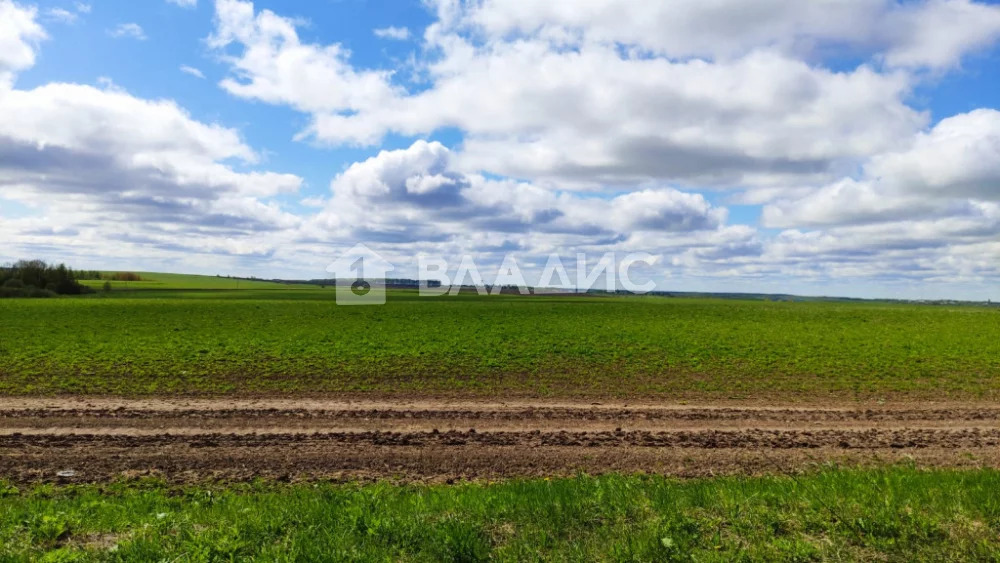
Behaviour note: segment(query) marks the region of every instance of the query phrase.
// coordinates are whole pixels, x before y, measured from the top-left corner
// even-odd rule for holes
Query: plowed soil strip
[[[0,403],[0,478],[20,482],[50,481],[91,482],[151,474],[175,482],[261,478],[432,481],[566,475],[615,471],[656,473],[683,476],[791,471],[822,463],[869,464],[906,460],[925,466],[1000,467],[1000,408],[908,405],[889,408],[815,408],[654,405],[449,403],[445,404],[307,400],[272,402],[199,401],[183,403],[164,401],[53,401],[3,399]]]

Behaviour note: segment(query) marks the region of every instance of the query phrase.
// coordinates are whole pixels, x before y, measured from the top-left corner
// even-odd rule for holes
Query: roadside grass
[[[150,290],[71,298],[0,301],[0,394],[97,394],[315,392],[453,393],[471,395],[597,396],[698,398],[807,397],[879,398],[887,395],[962,399],[995,397],[1000,382],[1000,311],[992,308],[865,303],[797,303],[632,297],[461,296],[430,298],[403,291],[391,292],[386,306],[337,307],[333,288],[272,290]]]
[[[4,561],[93,561],[349,560],[394,561],[577,560],[683,561],[838,560],[995,560],[1000,554],[1000,473],[993,470],[919,470],[905,465],[871,470],[826,469],[801,476],[733,477],[685,481],[649,476],[612,476],[455,485],[329,484],[256,484],[170,487],[152,481],[104,485],[5,487],[0,509],[0,550]]]

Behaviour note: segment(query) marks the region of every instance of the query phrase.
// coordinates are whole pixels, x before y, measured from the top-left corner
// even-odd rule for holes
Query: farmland
[[[434,560],[463,561],[543,559],[599,560],[928,559],[997,557],[1000,507],[991,491],[1000,485],[1000,411],[995,404],[1000,381],[1000,312],[996,308],[868,302],[794,302],[619,296],[420,296],[414,291],[392,290],[384,307],[338,307],[333,288],[218,278],[144,273],[140,282],[113,282],[111,290],[73,297],[0,300],[0,551],[8,560]]]
[[[785,401],[817,399],[818,395],[848,399],[941,397],[989,399],[1000,384],[1000,311],[991,308],[922,306],[872,303],[798,303],[633,297],[456,296],[431,298],[404,291],[391,292],[387,305],[376,307],[337,307],[332,289],[282,286],[276,289],[115,291],[78,298],[0,301],[3,335],[0,341],[0,392],[9,395],[59,393],[91,394],[357,392],[579,397],[586,396],[697,398],[780,398]]]
[[[111,287],[115,290],[136,291],[159,290],[246,290],[255,289],[260,290],[309,288],[313,286],[293,284],[286,284],[267,281],[215,276],[148,272],[134,272],[140,281],[128,281],[110,280]],[[104,285],[105,281],[101,280],[82,280],[83,284],[98,290]],[[112,276],[116,272],[104,272],[108,276]]]

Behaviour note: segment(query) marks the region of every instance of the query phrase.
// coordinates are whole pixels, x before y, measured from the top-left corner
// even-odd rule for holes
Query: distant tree
[[[103,291],[107,293],[112,291],[112,285],[110,281],[105,281],[105,282],[102,287]]]
[[[117,281],[143,281],[140,275],[136,273],[132,272],[115,272],[110,279]]]
[[[21,260],[11,265],[0,268],[0,280],[3,284],[4,290],[0,295],[4,297],[45,297],[57,294],[74,295],[94,291],[77,282],[77,273],[63,264],[56,266],[47,264],[40,260]]]

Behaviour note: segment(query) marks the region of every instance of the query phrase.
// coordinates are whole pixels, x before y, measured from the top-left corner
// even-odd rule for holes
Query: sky
[[[789,293],[883,298],[1000,300],[1000,3],[963,0],[676,0],[668,2],[629,0],[291,0],[279,1],[207,0],[0,0],[0,262],[34,257],[82,268],[299,278],[325,278],[327,264],[360,242],[396,266],[395,277],[417,277],[417,256],[441,257],[455,267],[468,255],[488,279],[509,253],[530,279],[552,254],[566,261],[641,252],[655,257],[641,272],[661,290]]]

